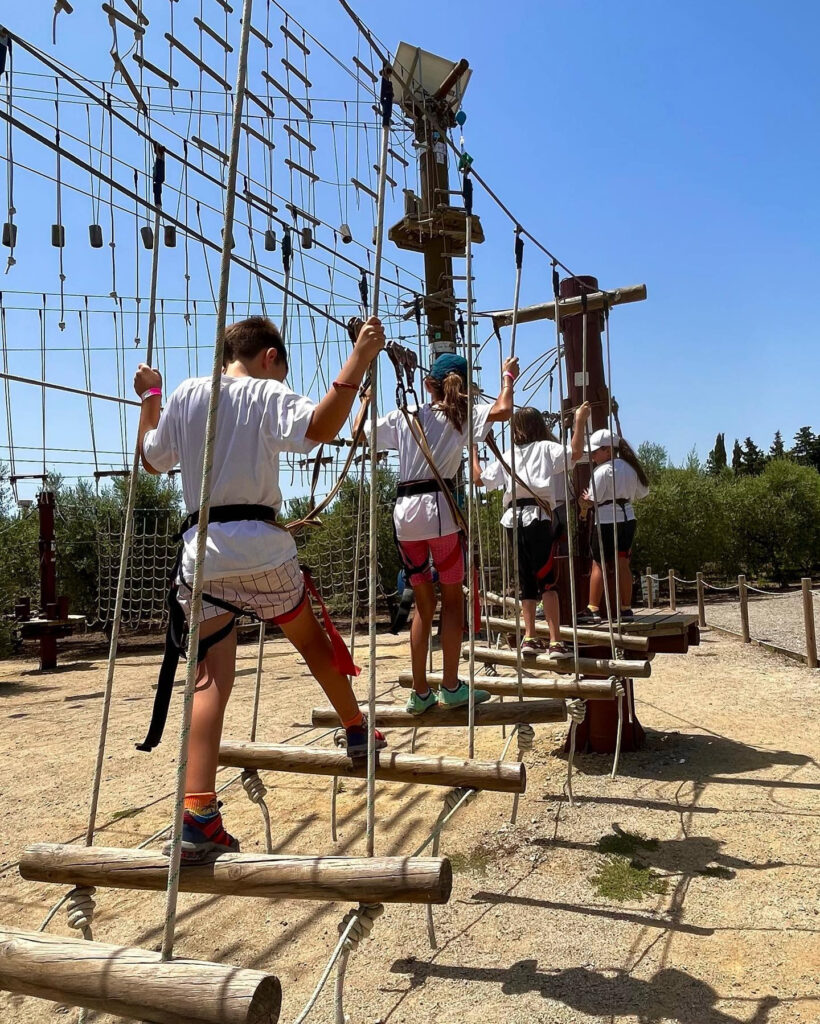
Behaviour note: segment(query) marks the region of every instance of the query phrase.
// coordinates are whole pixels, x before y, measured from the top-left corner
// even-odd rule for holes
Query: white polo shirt
[[[454,533],[458,529],[446,498],[438,492],[397,498],[394,510],[394,522],[398,539],[406,541],[426,540]],[[396,409],[377,420],[376,446],[378,450],[397,450],[399,459],[399,483],[432,478],[431,470],[401,411]],[[453,478],[457,475],[467,440],[467,422],[459,432],[447,419],[443,410],[430,404],[425,404],[417,411],[439,474],[445,479]],[[474,405],[474,434],[477,441],[484,440],[491,427],[489,414],[493,406],[490,402]]]
[[[315,405],[279,381],[222,375],[211,484],[211,505],[252,504],[271,506],[279,511],[283,499],[279,486],[279,452],[307,453],[317,444],[305,437]],[[157,471],[166,472],[180,464],[184,502],[188,513],[199,508],[206,421],[210,392],[210,378],[193,378],[183,381],[169,397],[156,430],[147,432],[143,444],[144,457]],[[284,530],[256,520],[209,524],[204,579],[212,580],[258,572],[284,564],[297,554],[293,538]],[[189,583],[193,580],[196,527],[185,533],[182,574]]]
[[[650,489],[641,483],[634,468],[622,459],[617,457],[612,461],[608,461],[598,466],[594,472],[595,494],[598,504],[598,522],[605,524],[613,523],[617,512],[618,522],[635,520],[635,513],[631,503],[648,495]],[[613,499],[622,499],[627,502],[623,507],[614,503]],[[592,498],[592,489],[590,484],[589,495]]]
[[[516,502],[537,497],[544,501],[553,509],[565,500],[563,474],[573,468],[570,450],[559,443],[545,440],[515,446],[515,471],[517,476],[527,487],[516,486]],[[481,478],[487,489],[504,489],[503,502],[505,510],[501,520],[502,525],[511,528],[513,524],[512,495],[512,477],[505,467],[511,467],[512,452],[508,449],[502,453],[503,465],[501,460],[495,460],[482,470]],[[528,506],[520,510],[520,523],[525,526],[547,516],[539,506]]]

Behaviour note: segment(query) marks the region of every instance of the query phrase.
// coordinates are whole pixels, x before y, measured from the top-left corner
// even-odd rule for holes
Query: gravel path
[[[752,637],[772,643],[798,653],[805,653],[806,646],[802,599],[800,591],[788,594],[767,596],[749,594],[749,624]],[[710,603],[707,597],[706,612],[706,625],[714,625],[737,632],[741,632],[740,600],[726,600]],[[814,614],[816,635],[820,641],[820,590],[814,589]],[[695,605],[679,605],[681,611],[698,612]]]

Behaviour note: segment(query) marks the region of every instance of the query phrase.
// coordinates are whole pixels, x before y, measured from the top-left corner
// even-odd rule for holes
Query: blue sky
[[[403,39],[453,58],[468,57],[474,71],[466,99],[465,143],[478,168],[526,226],[577,273],[596,275],[607,288],[646,281],[649,301],[615,310],[612,317],[613,390],[621,403],[623,428],[632,441],[657,440],[680,462],[694,444],[704,458],[718,430],[768,446],[776,428],[788,440],[803,423],[820,428],[817,412],[818,328],[813,303],[819,264],[820,97],[815,69],[820,10],[815,4],[794,2],[787,9],[752,1],[664,3],[641,1],[514,2],[503,7],[489,0],[448,7],[442,23],[442,3],[418,0],[411,7],[362,1],[356,9],[391,48]],[[98,6],[59,18],[57,49],[51,47],[51,4],[17,5],[8,27],[93,78],[110,78],[110,30]],[[8,289],[56,291],[56,252],[47,244],[54,203],[53,184],[18,171],[15,198],[21,235],[17,267],[0,281],[7,307],[15,304]],[[475,200],[488,240],[475,254],[477,308],[510,306],[513,286],[512,227],[479,189]],[[65,193],[67,290],[107,296],[108,250],[92,251],[87,245],[88,199]],[[288,8],[349,65],[357,39],[333,0],[302,0]],[[88,448],[88,419],[84,400],[49,398],[48,444]],[[297,384],[315,392],[344,354],[334,335],[301,319],[292,335],[317,331],[324,350],[305,345]],[[48,376],[82,385],[83,368],[75,354],[56,351],[79,343],[75,313],[61,335],[50,297],[47,318]],[[38,317],[9,308],[9,325],[33,352],[11,352],[12,371],[39,378]],[[15,444],[39,445],[39,391],[18,384],[13,390]],[[180,249],[163,251],[160,292],[168,300],[170,338],[181,338],[181,257]],[[358,237],[368,235],[370,211],[349,187],[341,211],[337,189],[317,199],[316,211],[328,219],[348,216]],[[315,90],[355,103],[355,84],[315,51],[310,58]],[[522,286],[524,304],[549,298],[549,267],[544,257],[527,246]],[[133,295],[133,215],[118,213],[120,294]],[[145,0],[153,22],[145,55],[167,67],[159,21],[168,15],[165,0]],[[520,352],[524,362],[552,344],[551,323],[520,330]],[[94,387],[108,393],[118,390],[114,347],[94,358]],[[15,137],[16,159],[54,173],[54,155]],[[192,294],[210,296],[200,250],[192,258]],[[117,128],[119,151],[126,161],[145,167],[144,153]],[[321,175],[333,168],[329,132],[316,128]],[[177,6],[177,30],[190,42],[189,21],[201,5],[185,1]],[[108,331],[111,304],[101,299],[92,322],[95,338]],[[117,438],[116,416],[97,402],[98,428]],[[83,135],[84,108],[63,108],[63,124]],[[206,305],[199,305],[204,370],[211,338]],[[170,378],[185,375],[184,353],[165,352]],[[203,0],[204,15],[219,29],[224,17],[214,0]],[[128,321],[125,378],[130,378],[136,325]],[[236,274],[233,295],[248,298],[248,276]],[[321,268],[306,275],[313,300],[323,279]],[[53,125],[53,103],[28,104]],[[66,169],[66,178],[84,188],[89,176]],[[218,217],[205,211],[206,233],[218,233]],[[149,253],[140,253],[143,295],[146,289]],[[405,253],[401,265],[419,273],[420,259]],[[254,22],[264,25],[265,3],[256,0]],[[397,218],[402,196],[398,188],[388,218]],[[279,128],[277,161],[287,153]],[[266,288],[275,317],[277,293]],[[19,56],[17,68],[35,67]],[[271,256],[273,277],[282,269]],[[488,368],[486,387],[497,384]]]

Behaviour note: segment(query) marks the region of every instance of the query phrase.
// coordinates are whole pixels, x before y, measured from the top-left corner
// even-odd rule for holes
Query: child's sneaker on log
[[[421,715],[425,712],[438,705],[438,698],[436,694],[432,689],[428,689],[428,694],[422,697],[414,690],[412,690],[406,705],[406,710],[409,714],[416,715]]]
[[[456,708],[464,706],[469,703],[470,695],[469,686],[467,682],[459,680],[459,684],[455,690],[451,690],[442,684],[439,693],[439,703],[446,708]],[[474,704],[484,703],[489,700],[491,696],[490,692],[480,689],[474,689]]]

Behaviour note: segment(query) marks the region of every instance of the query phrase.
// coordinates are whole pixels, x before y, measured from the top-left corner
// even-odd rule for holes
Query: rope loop
[[[518,726],[517,733],[517,742],[519,754],[523,754],[532,750],[535,738],[535,729],[528,723],[522,723]]]
[[[615,694],[617,698],[622,698],[625,694],[625,687],[623,681],[620,679],[615,679]]]
[[[261,804],[267,794],[267,790],[256,769],[244,769],[241,775],[241,781],[244,789],[250,801],[256,804]]]
[[[578,698],[567,701],[567,714],[573,724],[580,724],[584,721],[586,713],[586,702]]]
[[[351,929],[344,944],[344,948],[351,952],[355,951],[361,941],[369,936],[377,919],[384,913],[384,906],[380,904],[362,904],[357,908],[349,911],[342,920],[339,926],[339,934],[343,933],[355,918],[356,922]]]
[[[71,928],[85,933],[92,926],[95,908],[95,903],[93,896],[96,892],[96,888],[92,886],[77,886],[68,895],[66,907],[68,923]]]
[[[478,792],[470,787],[455,787],[446,794],[444,798],[442,815],[452,812],[460,801],[463,801],[463,806],[465,806],[473,800]]]

